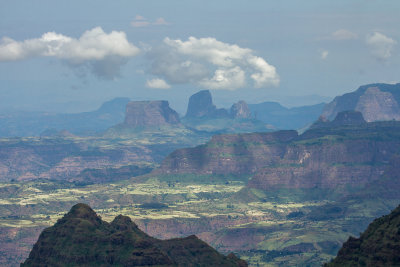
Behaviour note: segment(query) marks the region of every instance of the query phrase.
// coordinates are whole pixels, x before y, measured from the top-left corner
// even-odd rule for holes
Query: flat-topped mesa
[[[225,109],[217,109],[213,103],[211,94],[209,90],[202,90],[192,95],[189,99],[188,107],[187,112],[185,116],[187,118],[200,118],[207,117],[212,118],[225,117],[229,117],[229,112]]]
[[[236,103],[231,106],[230,113],[233,118],[239,118],[246,119],[251,118],[251,113],[249,108],[246,102],[241,100],[237,103]]]
[[[179,116],[177,112],[169,107],[168,101],[132,101],[127,104],[126,109],[126,114],[124,124],[125,126],[134,127],[159,126],[175,124],[179,124],[180,122]]]

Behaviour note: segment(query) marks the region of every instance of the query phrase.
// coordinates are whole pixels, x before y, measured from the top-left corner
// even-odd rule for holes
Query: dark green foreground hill
[[[365,232],[361,234],[360,238],[350,237],[347,242],[344,243],[337,256],[333,261],[325,265],[326,267],[347,266],[400,266],[400,205],[388,215],[383,216],[375,220],[370,224]]]
[[[41,233],[28,258],[21,266],[227,266],[247,266],[246,262],[231,254],[227,256],[221,255],[217,251],[195,236],[165,240],[154,239],[143,232],[128,217],[119,215],[110,223],[105,222],[88,206],[84,204],[77,204],[71,208],[70,212],[61,219],[53,226],[46,229]]]

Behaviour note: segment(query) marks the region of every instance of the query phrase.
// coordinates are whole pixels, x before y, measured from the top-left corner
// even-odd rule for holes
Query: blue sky
[[[400,36],[400,1],[394,0],[298,1],[150,1],[17,1],[1,0],[0,8],[0,111],[11,110],[78,111],[95,109],[103,102],[119,96],[129,97],[133,100],[154,99],[165,99],[170,101],[172,107],[183,113],[190,95],[201,89],[211,89],[217,105],[227,106],[242,99],[250,103],[278,100],[284,104],[293,106],[307,104],[324,98],[306,96],[315,95],[331,97],[351,91],[364,84],[376,82],[399,82],[400,58],[399,48]]]

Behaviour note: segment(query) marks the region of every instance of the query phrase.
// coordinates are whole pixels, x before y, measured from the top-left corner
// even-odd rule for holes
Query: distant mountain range
[[[125,114],[126,104],[130,101],[129,98],[116,98],[107,102],[106,102],[97,110],[91,112],[87,112],[72,114],[59,114],[39,112],[20,112],[2,115],[0,115],[0,137],[16,137],[48,135],[55,135],[64,130],[77,135],[94,135],[103,131],[115,124],[124,120]]]
[[[303,130],[308,127],[320,117],[326,120],[333,120],[338,112],[350,110],[360,111],[366,121],[400,120],[400,84],[370,84],[362,86],[357,90],[337,97],[331,102],[327,104],[323,103],[307,106],[287,108],[276,102],[265,102],[257,104],[248,104],[244,101],[240,101],[232,105],[230,109],[218,108],[213,104],[211,93],[207,90],[200,91],[190,97],[186,115],[182,118],[170,107],[167,101],[132,101],[127,98],[117,98],[105,103],[96,111],[72,114],[58,114],[39,112],[18,112],[0,115],[0,137],[67,135],[91,136],[101,134],[109,128],[124,122],[129,114],[138,120],[157,127],[156,119],[151,116],[158,116],[169,124],[170,120],[181,123],[186,126],[193,129],[213,133],[233,133],[290,129]],[[151,106],[155,107],[154,102],[158,102],[163,104],[175,118],[161,118],[162,114],[157,115],[148,109]],[[144,125],[130,121],[130,127],[140,127]],[[153,103],[146,108],[138,103]],[[158,108],[159,111],[166,112],[164,108]]]
[[[231,109],[217,108],[213,103],[211,93],[207,90],[203,90],[190,97],[186,115],[182,118],[170,107],[168,101],[132,101],[128,98],[117,98],[105,103],[96,111],[71,114],[59,114],[40,112],[17,112],[0,115],[0,137],[54,136],[69,136],[73,135],[84,136],[99,135],[111,127],[122,124],[131,127],[142,127],[166,125],[178,123],[196,130],[212,133],[237,132],[268,131],[279,129],[298,129],[309,125],[317,119],[322,110],[323,104],[288,109],[275,102],[267,102],[260,104],[248,105],[245,101],[240,101],[232,105]]]
[[[284,129],[300,129],[308,126],[316,120],[317,120],[321,113],[326,103],[322,103],[314,105],[298,107],[290,108],[283,107],[283,106],[276,102],[264,102],[259,104],[249,104],[249,108],[253,117],[256,119],[273,126],[277,129],[283,130]]]
[[[229,267],[246,267],[247,263],[232,254],[225,256],[219,253],[214,249],[193,235],[185,238],[178,238],[167,240],[160,240],[151,237],[139,229],[137,225],[128,217],[119,215],[110,223],[103,221],[87,204],[75,204],[68,213],[53,226],[43,231],[25,262],[21,264],[22,267],[35,266],[135,266],[204,267],[212,266]]]

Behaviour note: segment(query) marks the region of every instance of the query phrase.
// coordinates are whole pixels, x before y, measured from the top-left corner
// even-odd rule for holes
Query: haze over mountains
[[[350,235],[356,236],[375,218],[389,212],[400,203],[400,153],[400,122],[396,120],[396,97],[398,85],[373,84],[362,87],[355,92],[338,97],[328,105],[336,114],[333,120],[321,115],[323,105],[289,109],[284,108],[275,103],[249,105],[243,101],[234,102],[229,110],[215,107],[210,91],[200,91],[191,97],[186,115],[180,118],[167,101],[132,101],[121,99],[125,107],[120,121],[96,135],[78,136],[66,131],[49,132],[39,137],[3,138],[0,142],[0,244],[0,264],[11,266],[26,259],[31,247],[43,229],[53,224],[77,202],[84,202],[94,207],[101,216],[111,220],[118,214],[125,214],[134,219],[137,226],[147,234],[161,239],[196,235],[219,251],[226,254],[234,252],[253,266],[264,264],[295,266],[317,266],[331,259]],[[308,129],[275,130],[266,120],[284,121],[279,127],[286,128],[284,118],[293,125],[307,122]],[[108,104],[95,114],[91,113],[82,119],[95,119],[111,111],[113,104]],[[117,229],[97,220],[106,232],[118,233]],[[152,239],[150,251],[160,249],[161,243]],[[377,121],[366,121],[364,114],[374,114]],[[360,110],[339,110],[343,107],[360,107]],[[261,121],[255,113],[270,114]],[[32,252],[37,261],[40,250],[36,247]],[[171,256],[168,261],[179,261]],[[58,244],[53,244],[46,251]]]
[[[20,112],[0,115],[0,123],[5,126],[0,129],[0,136],[4,137],[47,136],[62,134],[62,131],[81,136],[99,135],[116,124],[124,122],[132,127],[153,126],[161,125],[159,119],[165,120],[167,124],[180,121],[178,113],[170,107],[168,101],[131,101],[127,98],[116,98],[103,104],[97,111],[72,114],[57,114],[38,112],[34,113],[28,112]],[[186,114],[183,118],[183,124],[195,129],[216,132],[222,131],[237,132],[265,131],[271,129],[297,129],[307,126],[317,119],[322,110],[323,104],[287,109],[274,102],[250,105],[243,101],[233,104],[230,109],[218,108],[214,105],[210,91],[203,90],[190,97]],[[167,116],[165,112],[172,114]],[[138,121],[133,123],[133,119]]]

